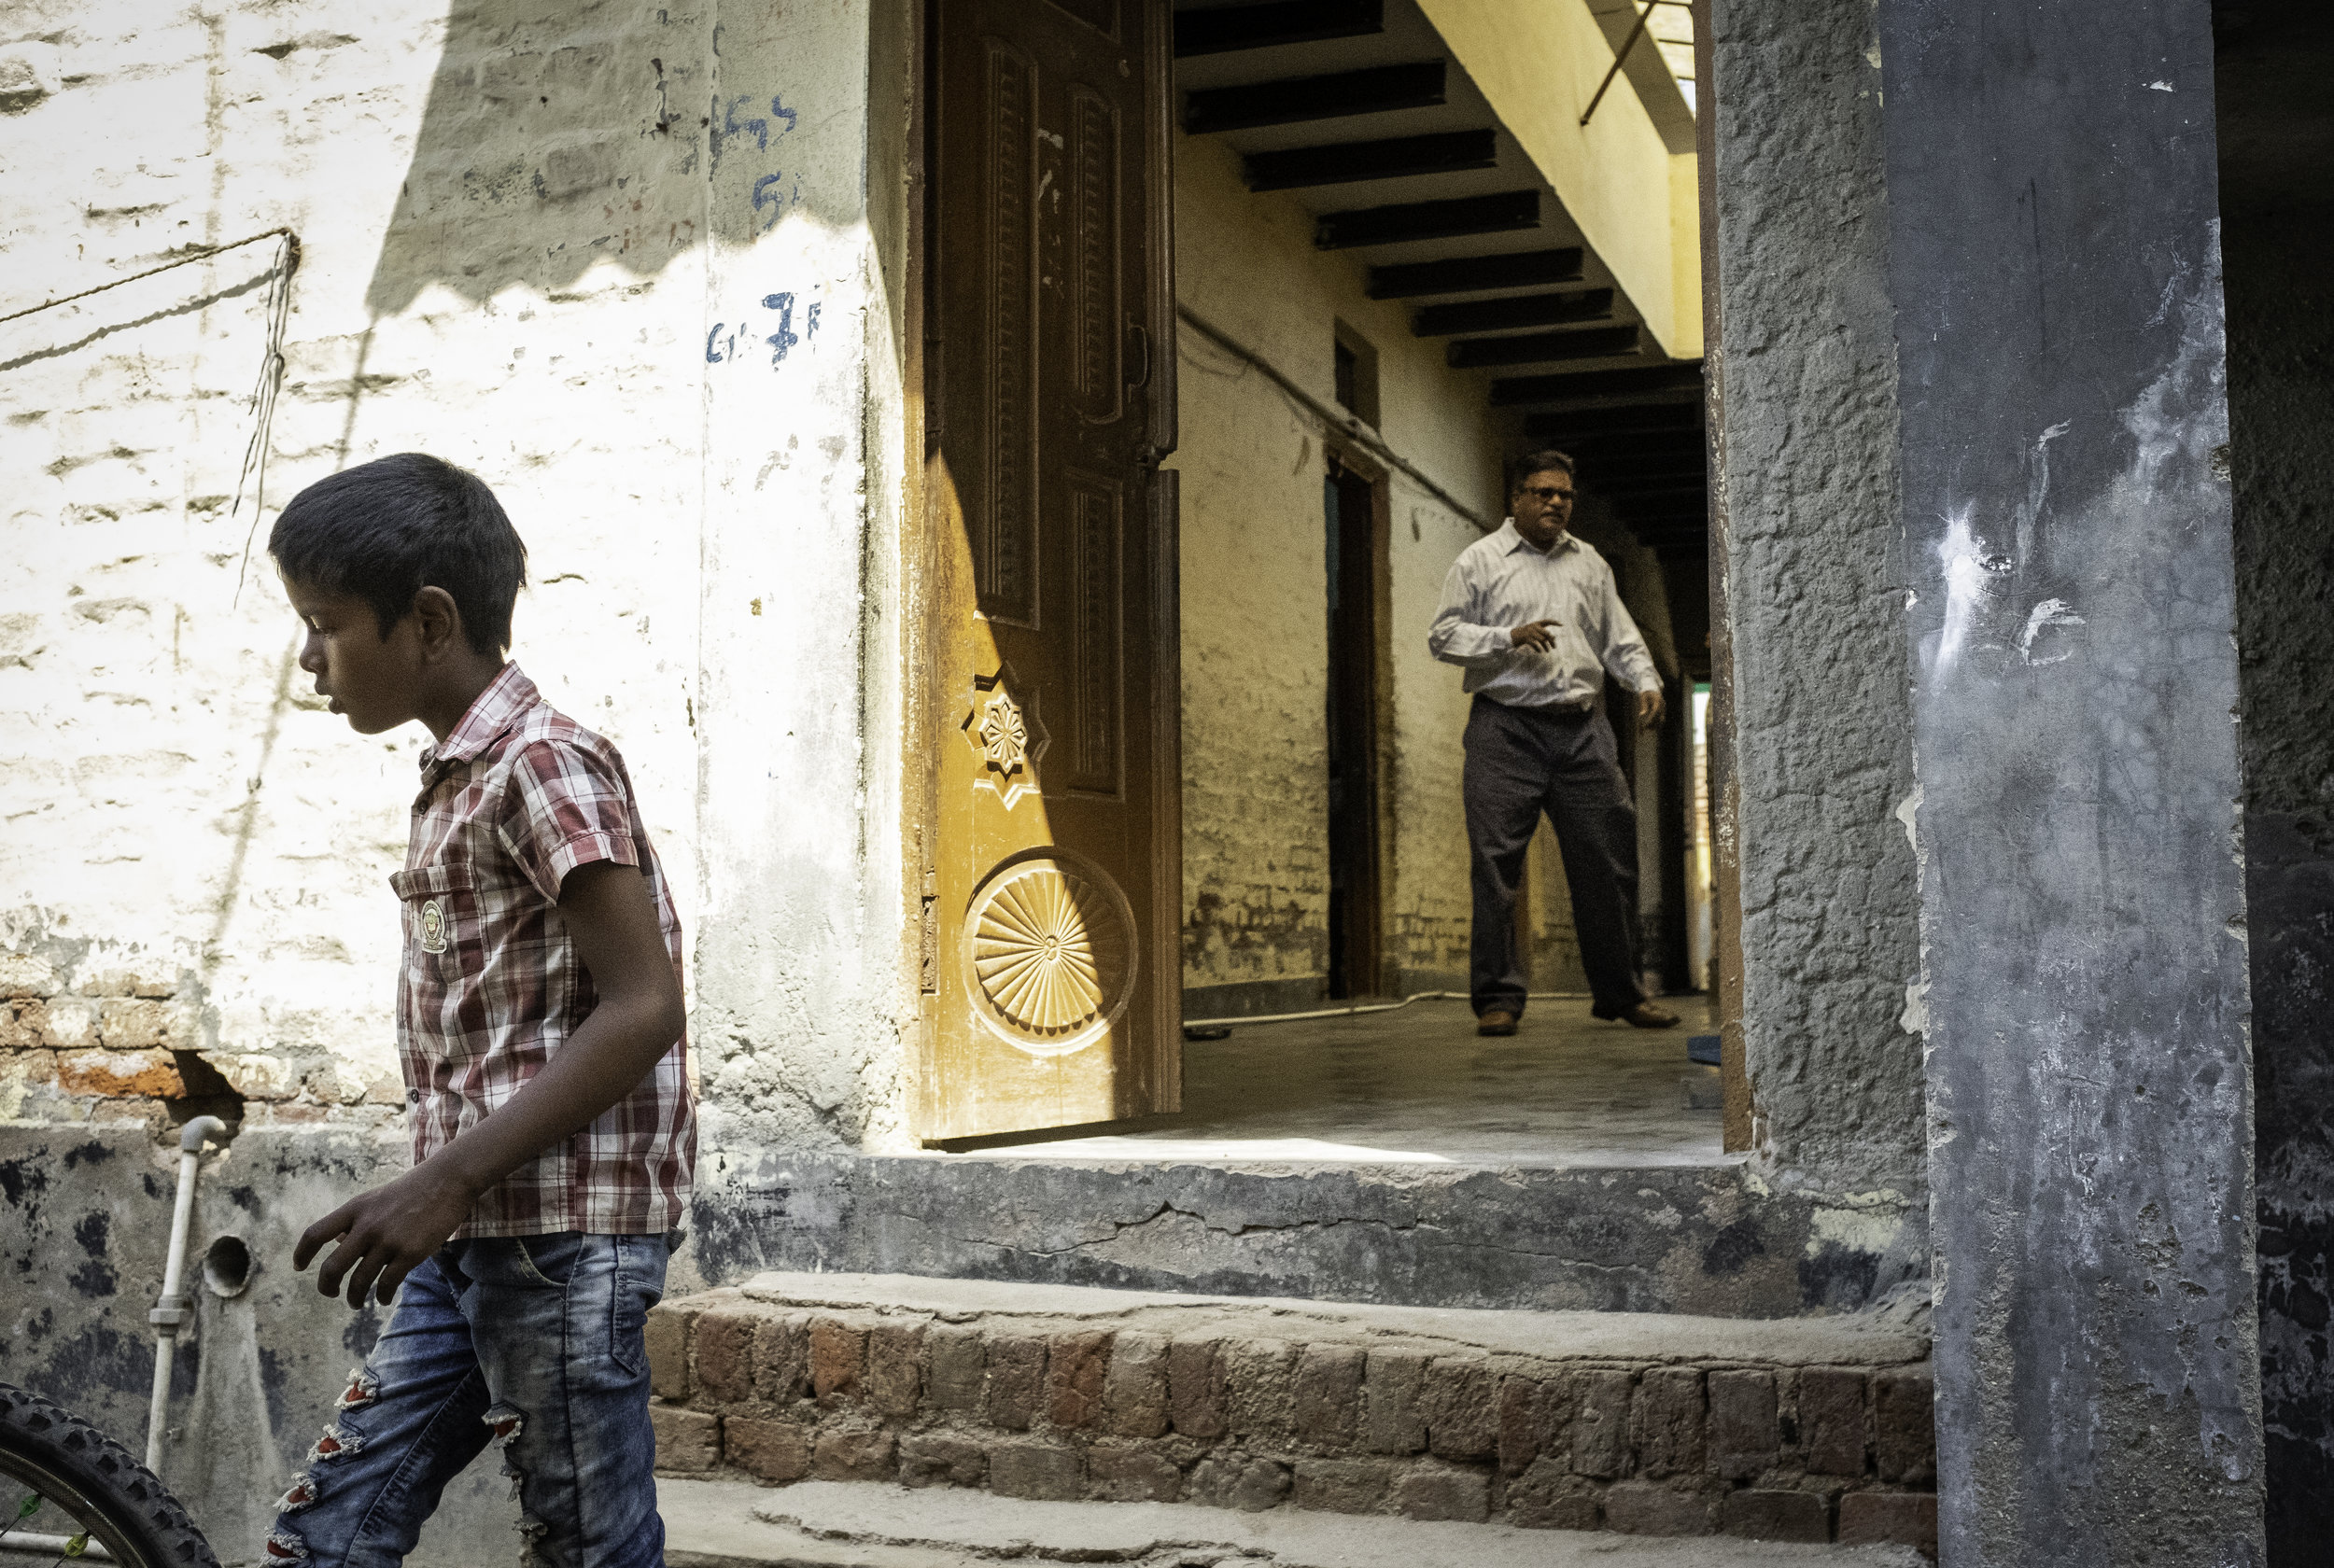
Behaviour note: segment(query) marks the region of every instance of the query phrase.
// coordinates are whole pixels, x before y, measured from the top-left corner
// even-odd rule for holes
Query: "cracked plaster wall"
[[[9,846],[0,869],[0,949],[41,959],[55,989],[169,998],[171,1036],[247,1098],[250,1123],[379,1124],[400,1100],[388,1023],[396,924],[385,876],[401,861],[420,732],[359,739],[324,715],[294,665],[294,626],[256,539],[300,485],[352,462],[418,446],[475,468],[499,489],[533,553],[513,652],[552,699],[623,748],[692,938],[692,1016],[710,1136],[840,1143],[896,1137],[899,1059],[896,618],[888,614],[900,482],[895,193],[868,202],[870,60],[905,22],[896,7],[555,6],[537,0],[242,3],[203,10],[31,1],[0,27],[0,142],[12,175],[2,313],[138,272],[179,251],[288,225],[300,237],[260,506],[238,470],[255,425],[247,398],[266,351],[272,241],[1,325],[11,550],[0,574],[0,753],[7,757]],[[75,1092],[53,1053],[27,1050],[0,1070],[0,1114],[53,1118],[149,1114],[151,1099]]]
[[[1903,631],[1896,413],[1874,13],[1869,0],[1814,0],[1780,7],[1712,0],[1713,71],[1703,103],[1716,117],[1717,280],[1723,320],[1712,347],[1727,532],[1712,591],[1730,621],[1742,964],[1742,1049],[1752,1091],[1755,1155],[1777,1178],[1838,1191],[1922,1192],[1920,1039],[1907,1030],[1907,987],[1917,977],[1915,864],[1896,812],[1913,790]]]

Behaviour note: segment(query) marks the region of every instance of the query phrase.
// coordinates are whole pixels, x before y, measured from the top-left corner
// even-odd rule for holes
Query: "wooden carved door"
[[[1179,1105],[1180,875],[1174,477],[1157,467],[1174,443],[1174,306],[1170,263],[1170,18],[1166,0],[933,0],[929,25],[926,478],[935,551],[926,602],[943,623],[922,627],[933,800],[925,971],[931,1025],[915,1102],[919,1135],[937,1140],[1111,1121]]]

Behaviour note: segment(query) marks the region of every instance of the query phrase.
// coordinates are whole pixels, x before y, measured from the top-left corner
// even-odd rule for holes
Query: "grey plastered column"
[[[1915,864],[1898,813],[1913,788],[1902,609],[1895,373],[1887,284],[1887,210],[1870,0],[1709,0],[1701,98],[1712,141],[1706,275],[1712,298],[1707,359],[1722,525],[1713,536],[1714,682],[1723,710],[1713,721],[1728,764],[1713,773],[1730,805],[1739,895],[1739,1039],[1752,1097],[1749,1143],[1771,1179],[1853,1198],[1862,1215],[1901,1222],[1877,1253],[1810,1258],[1801,1270],[1806,1306],[1846,1307],[1926,1271],[1919,1040],[1907,1029],[1907,993],[1918,969]]]
[[[2252,1564],[2261,1553],[2261,1433],[2255,1356],[2251,1095],[2230,531],[2209,6],[2200,0],[1881,0],[1891,291],[1896,310],[1927,1015],[1943,1548],[1948,1564]]]

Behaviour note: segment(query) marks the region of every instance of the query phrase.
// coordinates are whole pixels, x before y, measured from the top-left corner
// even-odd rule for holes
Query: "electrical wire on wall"
[[[249,402],[254,425],[241,468],[228,520],[230,526],[239,511],[246,481],[251,481],[255,513],[247,529],[231,609],[238,605],[259,525],[264,513],[264,488],[268,458],[272,446],[272,421],[286,366],[282,344],[287,328],[291,280],[299,259],[298,238],[288,230],[281,233],[281,248],[272,273],[265,310],[266,329],[262,357]]]
[[[238,603],[263,501],[265,476],[276,396],[286,365],[282,345],[288,325],[290,285],[301,256],[299,238],[289,227],[279,227],[225,244],[197,247],[153,267],[1,315],[0,326],[74,302],[176,269],[216,258],[227,252],[274,238],[279,244],[268,274],[269,289],[264,309],[265,337],[260,362],[247,406],[254,419],[228,521],[232,525],[248,484],[254,500],[254,518],[246,535],[232,603]]]
[[[1185,349],[1184,358],[1195,368],[1232,382],[1244,379],[1251,369],[1260,371],[1291,408],[1320,429],[1336,433],[1419,485],[1436,500],[1487,534],[1497,526],[1396,451],[1357,415],[1333,408],[1315,397],[1258,353],[1242,343],[1188,307],[1178,304],[1178,316],[1203,341],[1242,364],[1238,372],[1216,369]]]

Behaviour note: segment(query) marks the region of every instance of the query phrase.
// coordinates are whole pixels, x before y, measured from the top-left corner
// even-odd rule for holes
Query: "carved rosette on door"
[[[991,676],[976,677],[971,704],[959,727],[982,761],[974,787],[996,794],[1008,811],[1025,796],[1038,794],[1037,767],[1050,742],[1033,700],[1026,702],[1008,665]]]
[[[1118,884],[1096,864],[1056,847],[1013,858],[991,875],[976,895],[963,931],[962,957],[982,1024],[1006,1043],[1033,1056],[1058,1056],[1076,1051],[1104,1037],[1121,1015],[1133,990],[1137,965],[1132,912]]]

